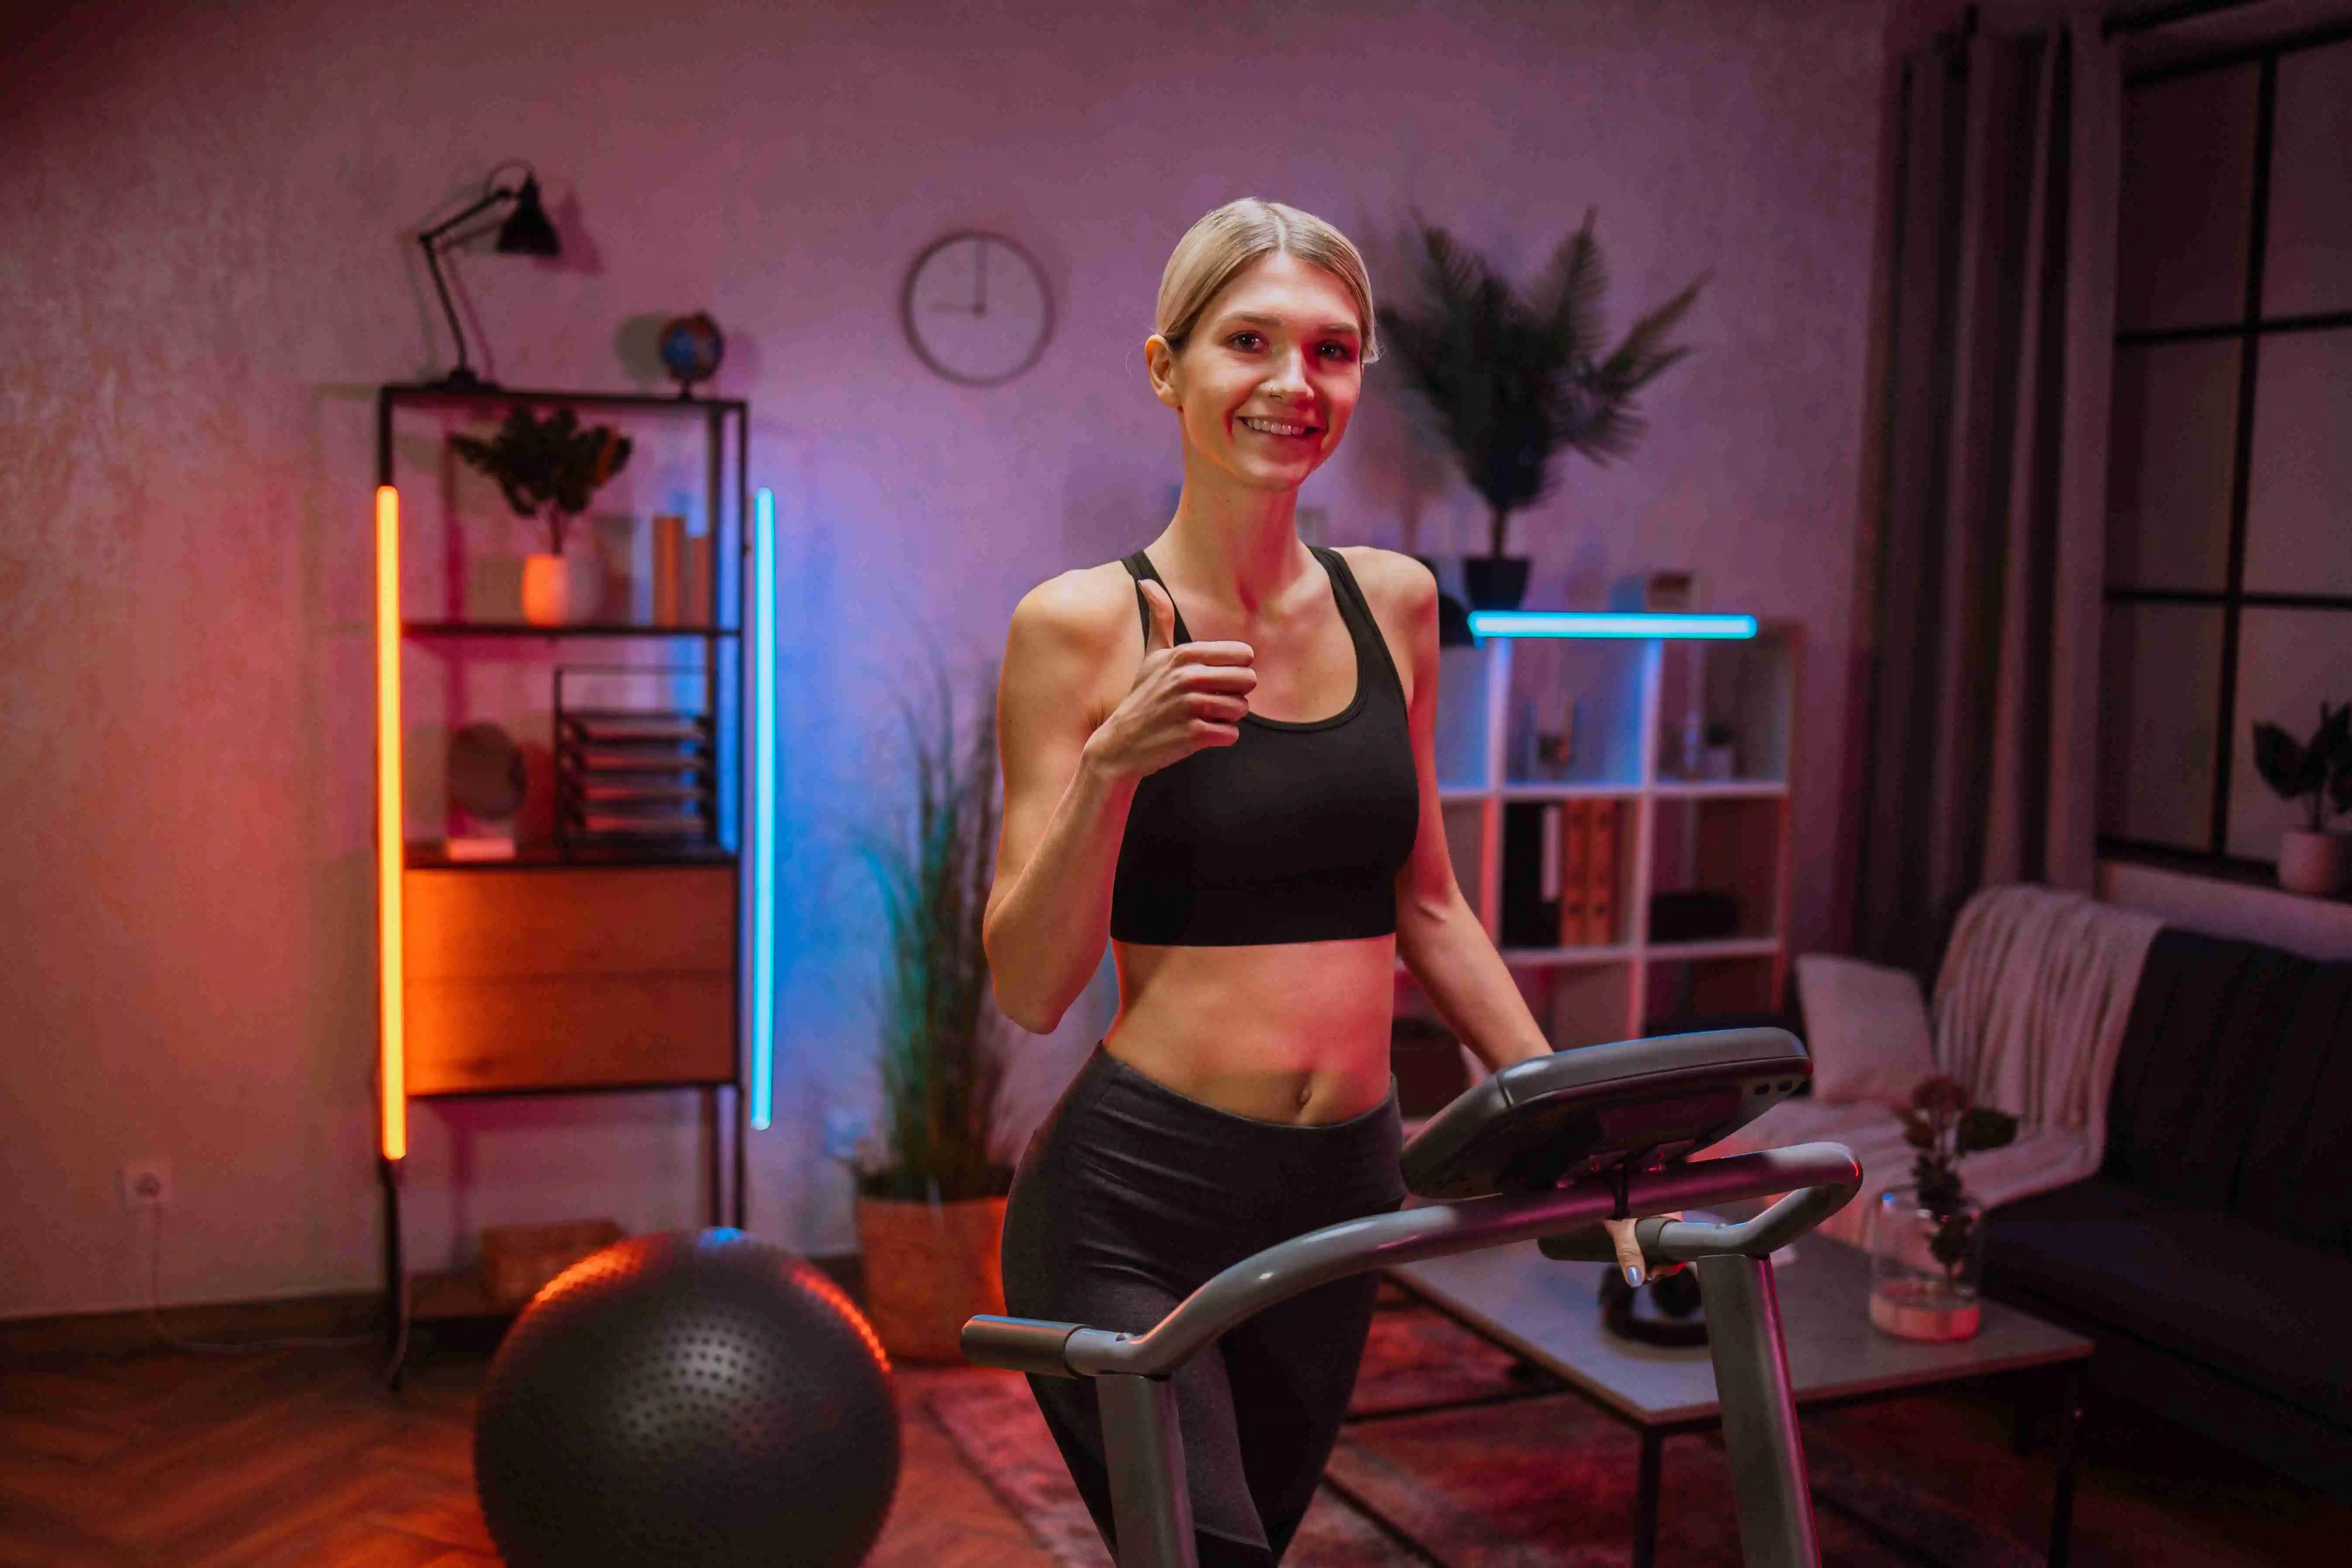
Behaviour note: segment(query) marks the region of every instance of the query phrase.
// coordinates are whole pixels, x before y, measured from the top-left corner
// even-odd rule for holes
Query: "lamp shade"
[[[543,208],[540,188],[534,176],[527,176],[516,196],[514,210],[504,219],[496,237],[494,248],[498,253],[552,257],[561,254],[560,240]]]

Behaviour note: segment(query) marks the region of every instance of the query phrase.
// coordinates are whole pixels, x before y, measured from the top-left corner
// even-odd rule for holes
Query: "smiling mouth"
[[[1302,437],[1317,433],[1319,427],[1307,423],[1246,416],[1242,416],[1240,422],[1245,426],[1261,434],[1281,437]]]

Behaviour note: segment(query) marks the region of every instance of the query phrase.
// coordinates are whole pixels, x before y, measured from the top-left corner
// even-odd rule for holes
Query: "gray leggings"
[[[1401,1130],[1394,1099],[1341,1123],[1302,1126],[1261,1121],[1208,1106],[1161,1085],[1097,1047],[1023,1154],[1008,1207],[1003,1253],[1007,1305],[1013,1314],[1131,1332],[1148,1330],[1210,1276],[1264,1247],[1323,1226],[1395,1209],[1402,1202]],[[1315,1289],[1248,1321],[1173,1378],[1202,1568],[1269,1568],[1281,1558],[1307,1508],[1346,1410],[1369,1328],[1376,1283],[1369,1275]],[[1116,1549],[1096,1389],[1089,1379],[1031,1378],[1044,1416],[1105,1540]]]

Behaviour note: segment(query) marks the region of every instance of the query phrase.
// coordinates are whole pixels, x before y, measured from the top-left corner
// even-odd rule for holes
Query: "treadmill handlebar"
[[[961,1347],[973,1363],[1045,1375],[1168,1375],[1236,1325],[1286,1299],[1355,1273],[1580,1230],[1614,1212],[1616,1197],[1605,1185],[1589,1182],[1542,1193],[1503,1195],[1412,1208],[1336,1225],[1277,1244],[1226,1268],[1203,1284],[1150,1331],[1135,1336],[1072,1324],[990,1316],[972,1318],[962,1330]],[[1735,1226],[1646,1220],[1637,1229],[1646,1255],[1675,1262],[1727,1251],[1758,1255],[1778,1247],[1842,1207],[1861,1185],[1860,1166],[1843,1145],[1822,1142],[1690,1163],[1637,1175],[1627,1185],[1627,1206],[1649,1214],[1780,1194],[1789,1194],[1755,1219]]]

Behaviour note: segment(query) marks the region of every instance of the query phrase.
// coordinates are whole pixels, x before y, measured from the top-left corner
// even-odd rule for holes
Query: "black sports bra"
[[[1355,696],[1329,718],[1297,722],[1245,715],[1236,744],[1201,750],[1141,779],[1133,796],[1116,868],[1109,933],[1118,941],[1160,945],[1238,946],[1391,935],[1397,929],[1394,882],[1416,839],[1420,799],[1402,682],[1369,605],[1341,557],[1327,548],[1309,546],[1326,571],[1356,654]],[[1139,584],[1161,579],[1140,550],[1122,561],[1134,578],[1148,640],[1150,616]],[[1180,610],[1173,620],[1177,642],[1192,641]]]

